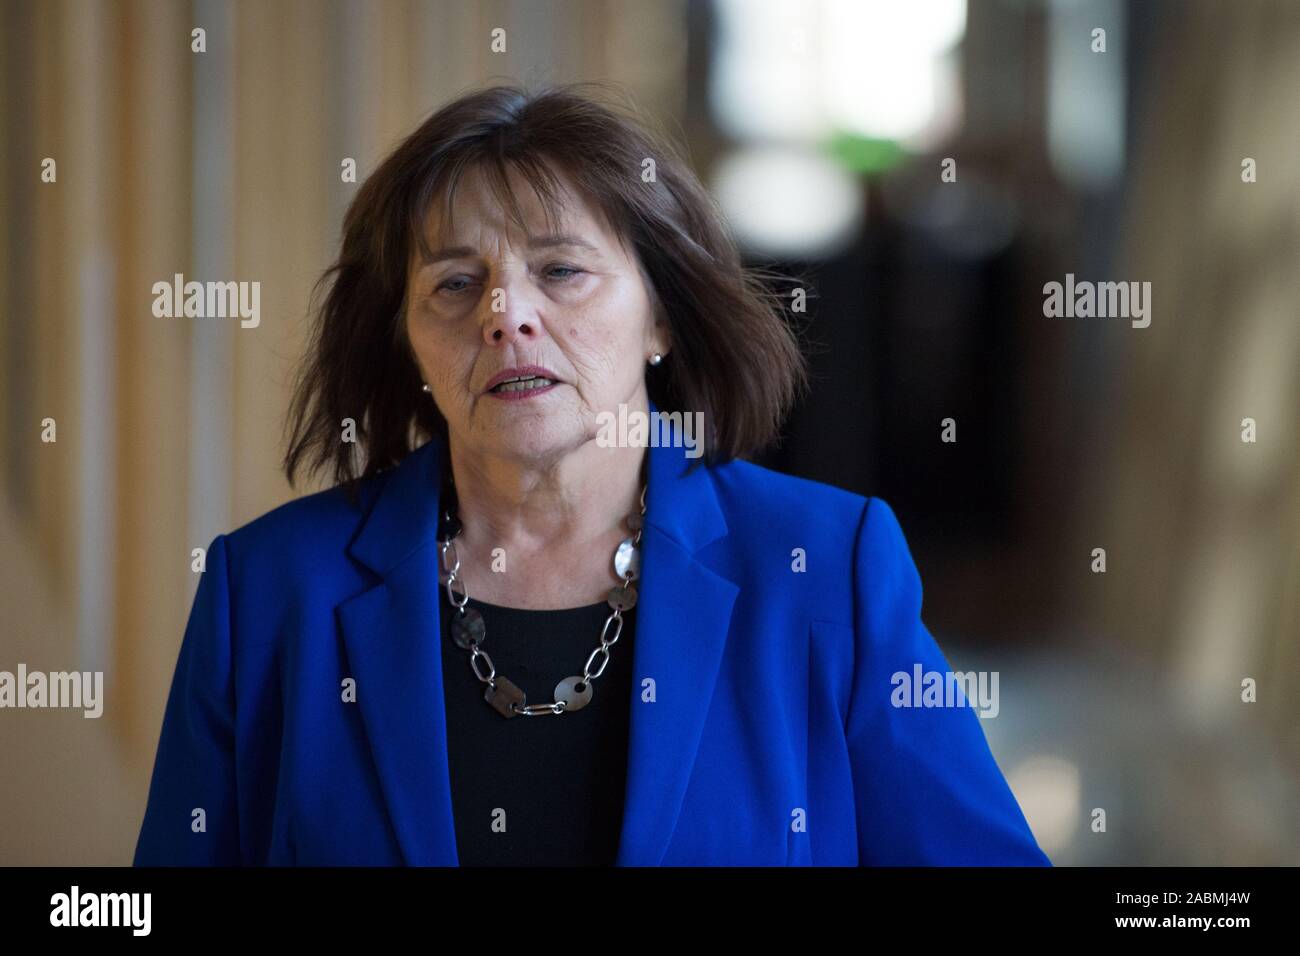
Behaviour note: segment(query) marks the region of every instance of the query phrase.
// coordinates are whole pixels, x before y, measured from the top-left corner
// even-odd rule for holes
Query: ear
[[[651,334],[651,351],[658,352],[666,357],[670,353],[672,343],[671,327],[665,319],[656,314],[655,322]]]
[[[652,325],[647,336],[646,345],[649,352],[658,352],[666,357],[671,347],[671,329],[665,315],[660,298],[641,260],[637,258],[636,263],[649,298],[652,320]]]
[[[668,349],[672,349],[672,327],[664,315],[658,299],[654,299],[651,305],[651,314],[654,318],[654,322],[646,332],[646,351],[657,352],[661,355],[668,355]]]

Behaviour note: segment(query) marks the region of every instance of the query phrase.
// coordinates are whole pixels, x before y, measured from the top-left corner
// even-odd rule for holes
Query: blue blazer
[[[971,708],[893,707],[893,673],[950,669],[920,617],[922,586],[898,520],[886,502],[737,461],[687,472],[685,448],[649,447],[647,514],[643,539],[624,813],[617,865],[1049,865],[987,745],[979,718]],[[134,859],[135,865],[457,865],[442,688],[436,524],[441,452],[437,438],[363,484],[360,505],[349,504],[338,488],[298,498],[212,541],[181,645]],[[356,701],[345,703],[341,682],[355,677]]]

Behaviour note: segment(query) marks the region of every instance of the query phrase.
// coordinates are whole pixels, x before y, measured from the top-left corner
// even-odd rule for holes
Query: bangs
[[[563,185],[546,159],[528,155],[509,157],[500,154],[476,155],[467,151],[453,157],[446,157],[436,170],[429,171],[417,184],[406,212],[409,240],[423,262],[431,259],[435,249],[449,245],[454,231],[453,212],[456,192],[465,173],[470,170],[482,173],[491,195],[513,224],[525,235],[528,231],[523,212],[508,175],[511,170],[520,174],[541,205],[548,229],[557,232],[562,219]],[[431,222],[437,226],[433,244],[429,236]],[[615,230],[622,242],[622,232]]]

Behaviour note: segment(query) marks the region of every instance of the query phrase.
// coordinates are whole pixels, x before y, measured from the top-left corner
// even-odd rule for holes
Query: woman
[[[537,93],[498,87],[464,96],[433,115],[375,171],[352,202],[310,359],[297,385],[286,469],[333,466],[337,487],[295,500],[212,542],[177,664],[135,860],[137,864],[1047,865],[970,708],[897,708],[892,674],[949,669],[920,619],[921,582],[896,517],[886,502],[763,469],[741,457],[768,443],[807,379],[802,357],[774,298],[744,269],[714,207],[683,161],[630,114],[571,87]]]

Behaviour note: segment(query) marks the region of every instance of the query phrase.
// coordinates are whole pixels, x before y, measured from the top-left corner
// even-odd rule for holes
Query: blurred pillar
[[[1190,722],[1221,727],[1245,716],[1267,716],[1300,763],[1300,700],[1290,690],[1300,670],[1300,435],[1294,414],[1300,406],[1300,268],[1300,97],[1300,8],[1283,0],[1234,5],[1230,17],[1212,0],[1180,3],[1160,61],[1149,66],[1155,79],[1140,118],[1135,175],[1128,194],[1127,250],[1111,279],[1152,282],[1151,327],[1113,329],[1124,341],[1115,417],[1094,457],[1093,497],[1080,510],[1078,560],[1085,569],[1091,547],[1106,547],[1109,571],[1082,584],[1093,600],[1098,621],[1122,648],[1153,650],[1170,673],[1181,710]],[[1259,711],[1248,711],[1240,700],[1242,679],[1259,682]],[[1258,182],[1242,182],[1242,163],[1247,157],[1257,162]],[[1242,420],[1257,422],[1258,442],[1242,442]]]

